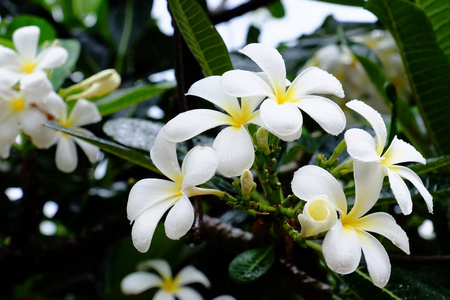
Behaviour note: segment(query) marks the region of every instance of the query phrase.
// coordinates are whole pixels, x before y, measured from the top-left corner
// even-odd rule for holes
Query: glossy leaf
[[[240,283],[248,283],[256,280],[265,274],[269,269],[272,265],[274,261],[274,253],[272,247],[266,248],[261,248],[249,250],[242,253],[233,259],[229,266],[229,274],[232,279]]]
[[[221,37],[209,19],[205,12],[196,0],[168,0],[169,5],[179,29],[185,40],[190,50],[193,54],[200,66],[205,77],[213,75],[221,75],[225,72],[233,68],[227,49]]]
[[[48,22],[46,20],[39,17],[28,15],[22,15],[13,19],[11,23],[8,25],[7,30],[6,36],[11,38],[14,31],[21,27],[33,25],[39,27],[40,29],[39,44],[42,44],[43,42],[52,40],[56,39],[56,32],[53,26]]]
[[[448,78],[450,78],[450,63],[438,43],[435,32],[426,14],[414,3],[404,0],[393,1],[383,0],[371,0],[366,3],[365,7],[377,16],[382,23],[389,29],[399,48],[411,88],[431,140],[440,154],[450,153],[450,122],[448,122],[448,115],[443,113],[450,111],[450,88],[448,84]]]

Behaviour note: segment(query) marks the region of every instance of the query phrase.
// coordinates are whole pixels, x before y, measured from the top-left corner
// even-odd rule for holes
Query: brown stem
[[[230,10],[222,11],[218,13],[211,14],[210,18],[213,24],[216,24],[228,21],[238,16],[240,16],[244,14],[264,6],[266,6],[277,1],[278,0],[251,0],[237,7]]]

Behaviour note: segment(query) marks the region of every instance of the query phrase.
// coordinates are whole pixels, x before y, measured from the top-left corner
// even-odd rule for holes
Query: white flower
[[[208,189],[201,189],[196,186],[204,183],[213,177],[219,163],[215,150],[210,147],[197,146],[190,150],[185,157],[181,169],[178,163],[175,143],[168,141],[165,137],[164,126],[158,134],[150,153],[151,158],[156,167],[171,180],[155,179],[143,179],[136,183],[130,191],[127,207],[128,219],[133,222],[132,235],[133,243],[137,250],[144,252],[148,251],[156,227],[165,212],[170,209],[165,221],[165,231],[167,236],[172,239],[178,239],[187,233],[192,226],[194,218],[194,210],[189,200],[190,196],[210,194],[216,194],[220,191]]]
[[[42,112],[38,106],[42,101],[52,90],[52,86],[47,80],[45,75],[38,74],[29,76],[22,81],[20,87],[20,92],[8,86],[0,85],[0,157],[5,158],[9,157],[10,148],[22,128],[24,133],[30,137],[35,145],[40,148],[44,148],[50,146],[52,141],[47,139],[45,133],[47,129],[41,125],[47,120],[46,115]]]
[[[299,198],[309,201],[320,198],[327,198],[339,213],[339,218],[335,225],[327,232],[323,242],[323,252],[326,263],[330,269],[340,274],[348,274],[353,272],[357,267],[360,261],[362,251],[364,255],[368,270],[374,284],[379,287],[385,286],[389,279],[391,266],[387,252],[379,241],[368,232],[380,234],[390,240],[405,253],[409,254],[409,244],[407,235],[389,214],[381,212],[365,215],[373,206],[378,199],[382,184],[382,179],[377,172],[372,172],[363,162],[355,161],[354,165],[355,187],[356,191],[355,204],[348,214],[345,195],[338,181],[329,173],[323,169],[316,166],[305,166],[296,171],[292,186],[294,192]]]
[[[383,153],[387,137],[386,127],[380,114],[362,101],[352,100],[346,104],[347,106],[361,115],[370,123],[374,130],[376,135],[375,139],[368,133],[361,129],[350,129],[345,134],[345,138],[348,153],[356,160],[367,162],[371,162],[370,167],[374,172],[379,173],[381,177],[388,176],[391,188],[403,214],[410,214],[412,210],[412,199],[408,188],[402,178],[409,180],[415,186],[426,202],[429,212],[432,213],[433,209],[432,195],[428,192],[420,178],[410,169],[406,167],[398,165],[399,163],[410,162],[417,162],[425,164],[426,162],[422,155],[411,145],[399,139],[395,136],[389,148]]]
[[[13,34],[12,39],[17,52],[9,48],[0,45],[0,80],[8,82],[10,85],[14,85],[20,80],[30,74],[37,73],[41,73],[45,74],[44,70],[57,68],[64,64],[69,54],[65,48],[58,46],[52,46],[37,54],[40,31],[39,27],[35,26],[28,26],[17,29]]]
[[[241,175],[243,171],[250,168],[254,161],[254,149],[252,139],[247,129],[247,124],[252,123],[259,124],[259,113],[254,111],[261,101],[262,97],[254,98],[243,98],[240,105],[236,98],[222,92],[220,84],[221,76],[211,76],[198,81],[192,85],[187,94],[200,97],[216,105],[225,111],[226,114],[221,112],[208,109],[197,109],[188,111],[180,114],[167,123],[165,131],[167,139],[173,142],[181,142],[189,139],[209,129],[222,125],[228,125],[217,136],[212,147],[217,151],[220,163],[218,169],[219,172],[228,177]]]
[[[199,283],[209,288],[210,287],[210,283],[207,277],[199,270],[192,266],[187,266],[184,268],[173,278],[169,264],[165,260],[156,259],[154,260],[149,260],[140,264],[138,267],[139,271],[128,275],[121,281],[121,288],[123,293],[132,295],[139,294],[151,288],[159,288],[152,300],[175,300],[176,297],[181,300],[202,300],[203,298],[198,292],[186,285],[193,283]],[[150,269],[155,269],[160,276],[146,271]]]
[[[319,198],[309,200],[304,207],[302,214],[298,214],[298,219],[301,225],[301,236],[306,237],[313,236],[321,233],[328,230],[335,225],[337,219],[337,215],[336,211],[334,207],[328,199],[323,199]],[[295,181],[295,174],[294,179]]]
[[[331,94],[341,97],[345,96],[341,85],[334,76],[318,68],[313,67],[306,70],[297,76],[286,91],[286,71],[283,59],[276,49],[260,44],[249,44],[240,51],[249,57],[262,69],[263,73],[259,74],[241,70],[234,70],[224,73],[222,77],[222,87],[225,92],[237,97],[263,96],[269,98],[262,102],[260,109],[260,117],[265,128],[284,141],[291,141],[300,137],[303,118],[298,108],[310,115],[326,132],[336,135],[343,131],[346,122],[344,114],[337,104],[326,98],[313,94]]]
[[[91,132],[79,127],[101,121],[101,116],[96,105],[93,103],[84,99],[79,99],[67,117],[67,105],[60,96],[53,92],[44,101],[44,108],[55,118],[54,122],[62,126],[73,129],[87,135],[93,135]],[[55,161],[57,168],[63,172],[70,173],[76,169],[78,162],[78,158],[75,143],[79,145],[86,155],[91,163],[96,163],[99,148],[89,143],[65,133],[57,131],[53,131],[53,137],[57,145]]]

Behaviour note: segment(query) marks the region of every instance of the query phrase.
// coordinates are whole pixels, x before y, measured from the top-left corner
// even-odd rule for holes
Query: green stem
[[[339,166],[333,169],[331,172],[332,175],[337,178],[341,176],[339,175],[343,175],[349,173],[353,171],[353,159],[349,159],[351,160],[348,160]]]
[[[346,149],[346,143],[344,138],[338,145],[335,149],[331,157],[329,158],[328,163],[331,167],[337,159],[340,154]]]
[[[310,240],[306,240],[305,242],[308,247],[316,251],[317,252],[322,253],[322,245],[319,244],[315,242]]]

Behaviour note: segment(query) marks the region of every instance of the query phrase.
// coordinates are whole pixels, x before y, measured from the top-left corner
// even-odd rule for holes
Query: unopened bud
[[[264,128],[260,127],[257,131],[255,135],[256,137],[256,143],[258,147],[265,155],[269,155],[270,154],[270,150],[268,144],[268,136],[269,138],[268,131]]]
[[[244,170],[240,178],[241,187],[242,195],[249,195],[254,189],[256,184],[254,183],[254,179],[253,175],[251,171],[247,169],[248,170]]]
[[[84,90],[82,92],[68,96],[67,101],[83,98],[88,99],[94,97],[100,97],[113,91],[119,86],[121,82],[121,78],[115,69],[108,69],[100,72],[84,80],[77,84],[72,86],[65,90],[66,94],[76,90]]]

